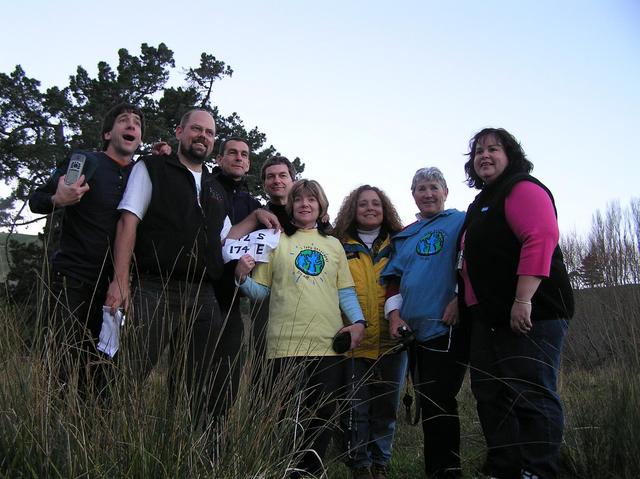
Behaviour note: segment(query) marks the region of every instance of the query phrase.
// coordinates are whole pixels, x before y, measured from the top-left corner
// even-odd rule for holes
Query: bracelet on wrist
[[[523,300],[516,298],[514,300],[515,303],[528,305],[532,305],[532,302],[530,301]]]

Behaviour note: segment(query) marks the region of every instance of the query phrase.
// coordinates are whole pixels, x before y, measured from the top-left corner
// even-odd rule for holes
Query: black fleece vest
[[[551,192],[537,179],[527,174],[514,174],[485,187],[469,207],[462,231],[466,231],[465,238],[464,253],[468,274],[480,307],[483,317],[493,323],[509,324],[511,309],[515,296],[518,277],[517,272],[521,248],[521,244],[507,223],[504,210],[505,198],[519,181],[530,181],[540,186],[548,193],[555,208],[555,203]],[[556,246],[552,256],[550,276],[543,279],[532,299],[532,320],[559,319],[572,317],[574,310],[573,294],[560,247]]]
[[[161,275],[166,278],[196,282],[204,278],[214,280],[220,276],[223,264],[221,253],[220,234],[223,226],[225,214],[225,201],[223,189],[204,166],[201,181],[200,207],[197,202],[195,181],[192,173],[173,156],[150,156],[142,158],[148,170],[152,185],[152,198],[148,209],[138,229],[135,252],[138,272]]]

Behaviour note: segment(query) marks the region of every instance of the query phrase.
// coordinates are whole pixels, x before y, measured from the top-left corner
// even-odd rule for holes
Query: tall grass
[[[560,374],[559,391],[565,410],[565,436],[561,451],[561,478],[637,479],[640,474],[640,285],[631,285],[617,288],[599,288],[576,291],[576,314],[570,325]],[[467,377],[458,398],[461,421],[461,460],[465,478],[477,478],[485,455],[485,444]],[[410,425],[402,412],[399,418],[392,460],[391,479],[423,476],[422,427]],[[347,479],[351,477],[347,468],[338,463],[331,467],[329,476],[336,479]]]
[[[640,476],[640,286],[615,287],[579,291],[576,319],[572,325],[573,332],[568,349],[568,363],[565,369],[563,389],[567,420],[563,456],[567,473],[576,477],[621,478],[636,478]]]
[[[267,364],[249,354],[240,384],[236,400],[226,416],[217,420],[198,420],[186,388],[177,388],[174,394],[167,394],[166,365],[160,367],[145,381],[139,381],[130,369],[126,349],[116,363],[105,360],[110,371],[109,398],[105,399],[91,389],[85,394],[80,394],[73,378],[68,385],[59,384],[58,371],[64,361],[73,361],[69,345],[57,340],[58,335],[51,335],[43,341],[25,341],[18,310],[5,304],[0,308],[0,476],[7,477],[56,478],[79,477],[126,477],[155,478],[172,477],[263,478],[287,477],[303,454],[302,429],[315,412],[302,407],[305,392],[298,389],[300,383],[299,372],[293,369],[285,369],[274,379]],[[27,335],[32,339],[43,328],[37,327]],[[260,367],[260,375],[252,371]],[[229,372],[223,367],[219,374]]]
[[[287,478],[304,450],[300,432],[314,413],[301,407],[304,391],[298,391],[298,370],[288,370],[273,380],[266,365],[249,351],[236,398],[226,417],[216,421],[196,421],[189,396],[182,388],[173,397],[167,393],[166,365],[162,365],[145,381],[136,380],[124,359],[111,365],[110,401],[103,402],[90,390],[86,399],[81,399],[75,386],[61,387],[57,373],[62,361],[69,360],[68,345],[38,340],[40,327],[25,327],[24,308],[4,304],[0,306],[0,476],[33,478],[104,477],[143,477]],[[640,287],[578,291],[576,316],[571,324],[560,380],[560,393],[566,406],[565,444],[562,449],[562,477],[640,478],[640,366]],[[423,470],[421,427],[408,424],[401,410],[391,469],[391,478],[419,477]],[[484,455],[484,445],[467,380],[459,397],[462,428],[462,460],[465,477],[474,477]],[[350,474],[337,450],[327,460],[329,478],[349,478]]]

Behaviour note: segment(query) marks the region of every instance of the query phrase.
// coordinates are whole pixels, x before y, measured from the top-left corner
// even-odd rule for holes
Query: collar
[[[217,180],[228,190],[239,190],[248,191],[248,185],[247,187],[246,177],[242,177],[239,181],[237,181],[225,174],[219,166],[215,166],[212,171],[212,173]]]

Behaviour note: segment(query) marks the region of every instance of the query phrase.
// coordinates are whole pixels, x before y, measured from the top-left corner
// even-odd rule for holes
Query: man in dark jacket
[[[205,408],[216,416],[225,411],[230,402],[229,374],[238,359],[238,343],[227,339],[229,333],[219,307],[214,284],[221,276],[223,268],[221,242],[231,225],[226,213],[227,198],[224,188],[203,164],[212,151],[215,138],[215,122],[210,113],[199,108],[186,112],[176,130],[177,154],[142,158],[133,169],[129,183],[119,207],[123,214],[118,223],[115,245],[115,276],[109,287],[106,304],[114,310],[121,306],[128,307],[130,290],[129,277],[132,257],[135,250],[135,272],[136,286],[133,321],[137,335],[136,366],[141,378],[146,377],[158,360],[167,345],[171,343],[170,380],[173,393],[179,392],[184,382],[193,406],[193,420],[197,422]],[[261,220],[271,223],[263,214]]]
[[[254,211],[261,207],[260,202],[249,194],[245,178],[250,166],[250,149],[247,141],[238,137],[232,137],[223,141],[216,159],[217,166],[213,169],[213,176],[220,182],[226,193],[225,211],[233,226],[244,220]],[[221,279],[216,283],[216,289],[222,312],[228,323],[241,326],[242,324],[238,301],[234,294],[235,290],[234,273],[236,261],[233,261],[225,265]],[[240,328],[235,336],[238,341],[238,346],[243,332]]]
[[[68,182],[66,174],[70,163],[70,157],[56,169],[45,185],[36,189],[28,202],[33,213],[49,214],[56,210],[64,208],[59,246],[51,260],[51,276],[48,314],[49,330],[58,340],[56,344],[68,346],[68,355],[60,355],[60,379],[63,384],[68,383],[75,369],[79,374],[78,390],[82,396],[90,383],[100,390],[104,387],[103,371],[95,365],[101,363],[96,348],[102,322],[102,308],[112,271],[112,249],[119,213],[117,209],[133,165],[132,158],[140,144],[144,129],[144,116],[135,105],[120,103],[107,112],[102,125],[103,152],[79,152],[84,162],[80,175],[76,181]],[[86,375],[88,370],[93,377],[90,381]]]
[[[231,137],[224,140],[221,144],[219,153],[216,158],[217,165],[213,170],[214,177],[223,185],[228,194],[227,212],[231,223],[235,225],[244,219],[253,211],[261,206],[258,200],[249,194],[246,179],[246,175],[250,167],[250,148],[247,140],[239,137]]]
[[[220,184],[202,164],[212,152],[215,136],[215,124],[210,112],[196,109],[186,112],[176,130],[178,149],[176,155],[144,157],[133,169],[129,184],[119,208],[123,212],[118,224],[115,246],[115,277],[109,287],[106,304],[114,309],[122,305],[127,308],[129,300],[129,271],[134,248],[136,257],[135,274],[137,289],[134,298],[135,307],[133,319],[137,332],[138,371],[143,379],[157,362],[167,345],[171,343],[170,383],[178,392],[183,381],[193,402],[196,422],[206,406],[215,413],[221,412],[225,402],[227,370],[239,351],[225,347],[225,342],[220,340],[223,330],[223,323],[213,285],[222,272],[221,239],[226,233],[225,192]]]
[[[229,137],[222,142],[216,160],[217,165],[213,170],[213,175],[222,185],[226,194],[226,212],[233,226],[244,220],[253,212],[260,208],[261,204],[249,193],[245,176],[250,166],[250,148],[247,140],[239,137]],[[222,276],[215,286],[218,301],[220,305],[225,326],[224,340],[228,347],[241,350],[244,327],[239,302],[239,295],[236,291],[234,276],[236,261],[232,261],[224,265]],[[238,358],[231,366],[229,370],[232,397],[236,391],[243,362]]]

